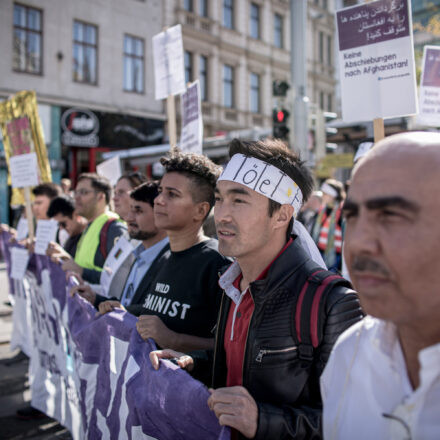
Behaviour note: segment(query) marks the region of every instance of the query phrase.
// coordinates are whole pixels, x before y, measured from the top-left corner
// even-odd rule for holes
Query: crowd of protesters
[[[436,214],[440,212],[440,134],[406,133],[382,140],[356,163],[347,197],[343,183],[328,178],[318,188],[307,166],[282,141],[230,142],[230,159],[223,169],[204,156],[174,150],[161,160],[165,171],[160,181],[149,181],[140,173],[122,174],[113,189],[107,179],[91,172],[79,175],[73,192],[70,181],[64,178],[61,187],[47,182],[34,188],[33,211],[36,220],[54,218],[59,226],[56,241],[48,244],[47,255],[78,281],[70,293],[88,300],[102,316],[119,308],[138,317],[136,329],[143,340],[153,338],[159,349],[149,354],[154,369],[160,368],[161,360],[168,357],[210,388],[209,406],[221,424],[232,428],[232,438],[281,439],[404,439],[432,439],[440,437],[440,296],[436,288],[440,233]],[[40,415],[34,408],[25,408],[17,414],[25,419]],[[348,280],[339,274],[346,265],[357,294]]]

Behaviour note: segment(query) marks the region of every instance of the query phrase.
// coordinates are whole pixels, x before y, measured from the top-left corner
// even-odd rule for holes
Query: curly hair
[[[207,157],[203,155],[194,153],[185,153],[176,148],[167,155],[159,160],[164,167],[166,172],[176,172],[185,175],[191,182],[193,191],[192,196],[195,203],[204,202],[209,202],[211,208],[214,204],[215,199],[214,192],[216,182],[221,173],[222,168],[214,163]]]

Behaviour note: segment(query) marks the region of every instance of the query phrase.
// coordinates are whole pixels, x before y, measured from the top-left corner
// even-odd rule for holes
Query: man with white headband
[[[346,281],[320,267],[304,249],[296,235],[291,236],[293,218],[312,191],[312,179],[307,167],[280,141],[270,141],[246,143],[235,140],[230,145],[230,161],[217,183],[215,217],[220,253],[237,259],[221,277],[219,282],[224,292],[216,330],[216,341],[211,395],[207,403],[218,417],[220,424],[232,427],[232,438],[282,439],[308,439],[321,437],[321,399],[319,389],[319,378],[334,342],[339,334],[363,316],[355,293],[350,290]],[[167,350],[150,354],[154,368],[159,368],[159,357],[178,357],[177,363],[197,375],[198,370],[206,366],[201,358]]]

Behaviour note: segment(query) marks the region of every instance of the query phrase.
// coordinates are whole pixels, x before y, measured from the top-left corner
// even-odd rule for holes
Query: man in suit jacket
[[[122,305],[129,310],[141,286],[145,287],[155,268],[157,262],[165,251],[169,249],[168,240],[165,231],[157,228],[154,223],[153,208],[154,200],[158,194],[158,182],[146,182],[133,190],[130,195],[131,199],[131,210],[127,219],[128,231],[131,238],[141,240],[141,244],[130,253],[118,269],[109,286],[106,296],[96,293],[89,285],[81,284],[73,288],[71,294],[78,293],[98,308],[102,303],[101,310],[111,310],[115,307]]]

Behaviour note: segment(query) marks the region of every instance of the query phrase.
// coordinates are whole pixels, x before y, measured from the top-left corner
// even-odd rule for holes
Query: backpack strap
[[[304,283],[296,304],[295,315],[295,330],[297,334],[299,355],[300,359],[308,361],[313,360],[313,354],[322,339],[323,327],[322,319],[323,315],[320,311],[325,304],[325,293],[331,290],[335,285],[340,284],[350,287],[350,283],[340,276],[324,269],[318,269],[313,272]]]
[[[115,218],[109,218],[105,223],[101,229],[100,234],[100,242],[99,247],[100,251],[104,258],[104,260],[106,259],[108,254],[107,251],[107,237],[109,228],[113,222],[117,221],[117,219]]]

